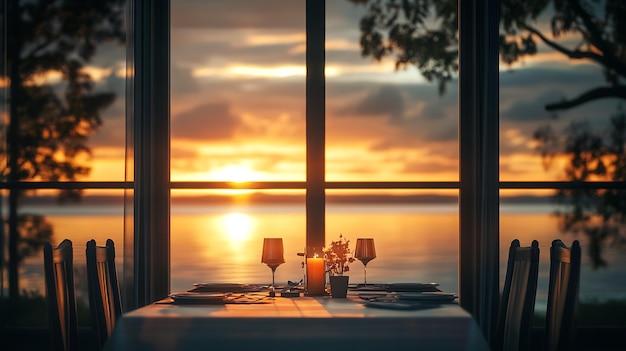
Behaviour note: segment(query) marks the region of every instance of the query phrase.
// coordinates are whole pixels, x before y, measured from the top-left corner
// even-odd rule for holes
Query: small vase
[[[330,276],[331,297],[336,298],[346,298],[347,294],[348,286],[349,276]]]

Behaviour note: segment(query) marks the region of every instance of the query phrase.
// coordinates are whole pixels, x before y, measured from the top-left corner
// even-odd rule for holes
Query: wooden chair
[[[493,350],[501,350],[512,351],[529,349],[530,333],[534,310],[538,276],[539,254],[538,242],[534,239],[530,247],[521,247],[518,239],[512,241],[510,248],[506,274],[494,339]]]
[[[551,351],[571,350],[573,348],[576,323],[576,310],[577,306],[581,263],[581,251],[579,243],[576,239],[569,249],[562,241],[557,239],[552,242],[550,254],[550,272],[544,340],[544,350]]]
[[[118,318],[122,315],[122,307],[115,263],[115,250],[114,243],[111,239],[107,239],[106,246],[97,246],[95,240],[88,241],[86,245],[86,257],[88,288],[90,309],[92,317],[94,329],[99,348],[102,348],[112,331]]]
[[[44,242],[44,266],[46,297],[48,312],[49,329],[51,346],[53,350],[73,351],[78,349],[78,328],[73,266],[73,256],[72,241],[65,239],[55,249],[50,242]]]

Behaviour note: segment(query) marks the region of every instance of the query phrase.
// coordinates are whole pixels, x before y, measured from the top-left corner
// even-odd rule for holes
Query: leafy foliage
[[[125,0],[39,0],[35,1],[12,1],[8,3],[8,69],[0,78],[11,82],[11,110],[9,144],[0,146],[0,155],[3,159],[0,174],[15,181],[23,180],[72,181],[89,173],[90,168],[79,160],[89,159],[90,150],[86,144],[88,138],[102,123],[100,112],[114,101],[115,95],[110,92],[95,92],[93,79],[85,68],[94,55],[99,44],[106,41],[125,42],[123,20]],[[77,199],[80,194],[80,190],[61,190],[60,200]]]
[[[349,248],[349,240],[348,240],[340,234],[339,240],[331,242],[330,246],[323,250],[326,263],[326,269],[332,275],[343,275],[344,273],[349,271],[349,264],[355,261],[352,255],[351,251]]]
[[[541,42],[572,60],[589,60],[603,67],[606,85],[592,88],[571,99],[548,104],[545,109],[552,110],[568,109],[595,100],[608,97],[626,98],[626,87],[623,82],[626,77],[626,24],[623,20],[626,16],[626,3],[622,0],[501,0],[499,46],[501,61],[508,65],[512,65],[527,56],[537,54],[537,43]],[[437,81],[440,94],[445,92],[446,85],[458,71],[458,0],[349,0],[367,7],[367,11],[360,21],[361,36],[360,41],[362,55],[378,60],[395,53],[396,69],[414,65],[428,81]],[[550,36],[533,26],[541,15],[550,16]],[[576,46],[568,47],[555,40],[566,36],[574,36],[578,40]]]
[[[611,118],[611,125],[605,133],[592,133],[587,123],[572,123],[560,136],[547,126],[535,133],[535,140],[539,141],[539,149],[546,161],[546,168],[551,166],[550,160],[559,154],[569,159],[564,171],[566,179],[576,182],[597,181],[613,181],[624,182],[626,178],[626,114],[622,111]],[[570,189],[559,189],[555,197],[559,204],[565,205],[565,209],[556,212],[561,230],[576,233],[582,233],[589,238],[588,252],[594,269],[608,265],[602,254],[604,246],[626,246],[626,194],[623,189],[597,189],[590,187],[578,187]]]

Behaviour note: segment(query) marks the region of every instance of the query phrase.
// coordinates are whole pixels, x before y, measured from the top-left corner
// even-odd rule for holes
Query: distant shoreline
[[[305,204],[305,195],[277,195],[262,193],[247,193],[249,194],[227,195],[174,196],[171,197],[171,205],[217,205],[240,204],[256,204],[260,205],[275,204]],[[452,196],[428,194],[412,195],[348,195],[326,194],[326,200],[327,204],[365,204],[369,203],[390,204],[458,204],[458,196]],[[79,202],[66,202],[67,205],[123,205],[124,199],[119,196],[111,196],[96,195],[92,196],[83,196]],[[554,204],[553,198],[549,196],[513,196],[500,198],[500,204]],[[60,205],[55,196],[29,196],[23,200],[21,204],[26,206],[41,205]]]

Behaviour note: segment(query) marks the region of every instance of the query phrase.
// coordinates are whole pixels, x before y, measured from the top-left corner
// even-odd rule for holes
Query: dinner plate
[[[170,296],[176,304],[224,304],[226,295],[221,293],[194,293],[185,292],[172,294]]]
[[[421,301],[436,302],[448,302],[452,301],[457,297],[455,293],[435,292],[403,292],[395,294],[399,300]]]
[[[437,292],[441,291],[438,289],[439,283],[392,283],[388,284],[386,290],[390,292]]]

